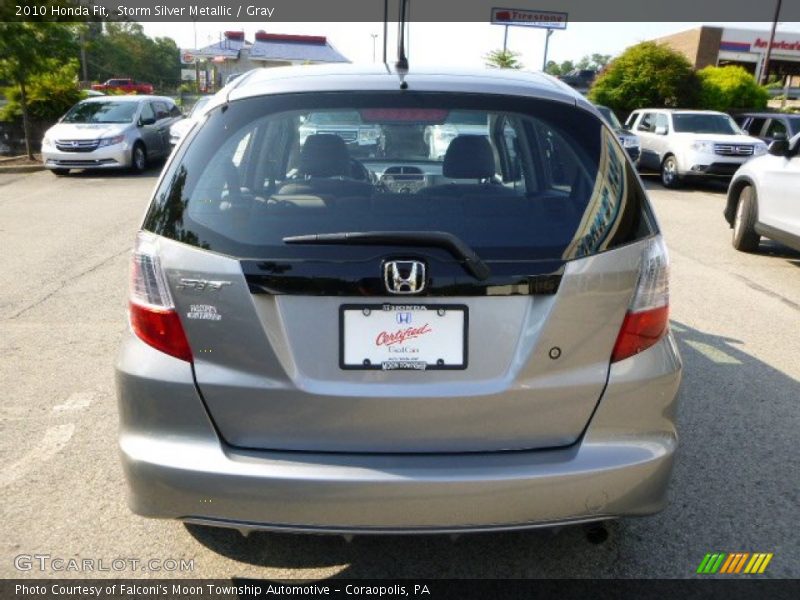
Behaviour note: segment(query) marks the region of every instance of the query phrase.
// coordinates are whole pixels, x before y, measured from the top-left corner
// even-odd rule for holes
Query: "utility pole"
[[[377,62],[376,61],[376,42],[378,35],[379,34],[373,33],[372,32],[371,36],[373,44],[373,63]]]
[[[507,24],[504,28],[503,54],[507,51],[507,45],[508,31],[509,27]]]
[[[197,20],[193,18],[194,47],[193,50],[193,60],[195,68],[195,91],[198,95],[200,92],[199,64],[198,62],[197,51]]]
[[[769,65],[772,47],[774,43],[775,34],[781,8],[782,0],[777,0],[776,8],[772,26],[769,44],[767,48],[764,61],[762,67],[760,82],[763,85],[767,83]]]
[[[553,34],[553,29],[549,28],[546,31],[546,37],[545,41],[544,54],[542,70],[544,72],[546,68],[547,64],[548,49],[550,36]]]
[[[83,82],[87,84],[89,80],[88,75],[88,69],[86,53],[86,43],[84,27],[85,27],[82,23],[79,27],[79,40],[81,61]]]

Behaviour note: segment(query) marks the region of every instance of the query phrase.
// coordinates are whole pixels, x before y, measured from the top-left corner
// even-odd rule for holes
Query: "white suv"
[[[768,146],[758,139],[744,134],[729,115],[720,112],[670,109],[640,109],[632,112],[624,125],[639,137],[641,145],[640,169],[660,171],[663,185],[670,188],[677,187],[683,178],[694,177],[731,177],[741,165],[752,157],[766,154]]]
[[[781,139],[773,141],[769,147],[769,155],[750,162],[738,170],[731,181],[724,215],[733,230],[733,246],[738,250],[752,252],[757,250],[762,236],[778,241],[800,251],[800,133],[789,140]]]

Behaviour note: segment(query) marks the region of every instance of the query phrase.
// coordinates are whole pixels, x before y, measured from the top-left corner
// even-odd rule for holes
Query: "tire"
[[[58,168],[60,169],[50,169],[54,176],[61,177],[69,175],[70,171],[69,169],[62,169]]]
[[[680,178],[678,171],[677,161],[673,155],[668,155],[661,164],[661,179],[662,185],[667,188],[672,189],[678,188],[680,185]]]
[[[131,169],[136,173],[143,173],[147,168],[148,163],[146,151],[144,146],[141,142],[137,142],[132,149],[131,160]]]
[[[757,216],[757,199],[755,190],[751,185],[747,185],[740,190],[736,211],[734,218],[732,244],[735,249],[745,252],[755,252],[758,248],[761,236],[756,232],[754,228]]]

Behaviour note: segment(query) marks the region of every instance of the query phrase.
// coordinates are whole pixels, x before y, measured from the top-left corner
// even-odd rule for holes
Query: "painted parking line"
[[[711,345],[701,342],[689,340],[683,340],[685,344],[697,351],[710,360],[715,363],[722,364],[741,364],[741,361],[719,349]]]
[[[70,395],[65,402],[62,403],[53,407],[53,412],[60,412],[76,410],[86,408],[91,405],[94,400],[95,394],[92,392],[77,392]]]
[[[53,458],[71,439],[76,428],[73,422],[48,428],[42,440],[29,452],[19,460],[7,466],[0,469],[0,489],[21,478],[41,464]]]

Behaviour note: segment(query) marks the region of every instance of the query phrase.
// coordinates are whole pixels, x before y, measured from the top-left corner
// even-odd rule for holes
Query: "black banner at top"
[[[384,22],[384,0],[59,0],[0,0],[0,20],[9,21],[44,20],[78,21],[91,20],[126,20],[149,22],[302,22]],[[416,22],[491,22],[494,9],[528,11],[566,15],[569,22],[597,22],[600,28],[603,22],[768,22],[773,20],[778,0],[621,0],[411,0],[409,18]],[[783,0],[779,17],[780,22],[800,22],[800,0]],[[389,21],[397,21],[399,0],[387,0]]]

